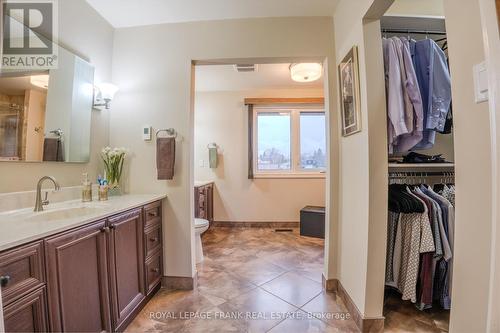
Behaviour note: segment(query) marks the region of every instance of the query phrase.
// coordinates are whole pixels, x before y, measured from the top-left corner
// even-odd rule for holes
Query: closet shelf
[[[455,165],[454,163],[389,163],[389,171],[424,171],[422,172],[429,171],[454,171]]]

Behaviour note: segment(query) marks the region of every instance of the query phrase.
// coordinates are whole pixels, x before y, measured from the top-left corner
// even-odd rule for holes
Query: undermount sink
[[[92,206],[80,206],[76,207],[61,208],[56,210],[51,210],[40,212],[34,213],[27,217],[26,220],[33,221],[55,221],[59,220],[76,218],[80,217],[89,216],[96,214],[102,211],[104,207]]]

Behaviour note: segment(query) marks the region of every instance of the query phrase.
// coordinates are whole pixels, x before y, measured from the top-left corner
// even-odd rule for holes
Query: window
[[[315,109],[285,109],[255,108],[254,113],[254,136],[253,149],[254,173],[256,177],[286,177],[293,176],[300,177],[309,176],[313,177],[321,175],[326,170],[326,121],[324,111]]]
[[[325,116],[324,112],[300,112],[300,165],[301,169],[310,170],[326,170],[326,139]]]
[[[291,115],[287,112],[258,112],[257,117],[257,166],[257,171],[291,170]]]

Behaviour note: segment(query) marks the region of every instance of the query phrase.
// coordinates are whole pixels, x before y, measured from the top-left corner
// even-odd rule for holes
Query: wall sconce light
[[[93,107],[105,107],[105,109],[110,109],[110,103],[114,98],[115,95],[119,89],[118,87],[110,83],[102,83],[94,86],[94,102]]]

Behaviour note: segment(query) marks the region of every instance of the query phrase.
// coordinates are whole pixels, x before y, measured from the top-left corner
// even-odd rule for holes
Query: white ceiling
[[[339,0],[86,0],[93,7],[109,22],[116,28],[167,23],[198,21],[230,19],[265,17],[317,16],[332,16]]]
[[[235,70],[233,65],[208,65],[196,67],[195,86],[196,91],[238,91],[261,90],[284,89],[297,89],[301,88],[312,89],[323,89],[323,78],[317,81],[309,83],[299,83],[292,80],[290,76],[289,67],[290,64],[260,64],[256,72],[242,73]]]
[[[394,2],[385,15],[396,16],[433,16],[444,17],[444,7],[443,0],[395,0]]]
[[[25,76],[23,77],[0,77],[0,94],[19,96],[17,95],[24,95],[26,90],[33,88],[30,81],[30,76]]]

